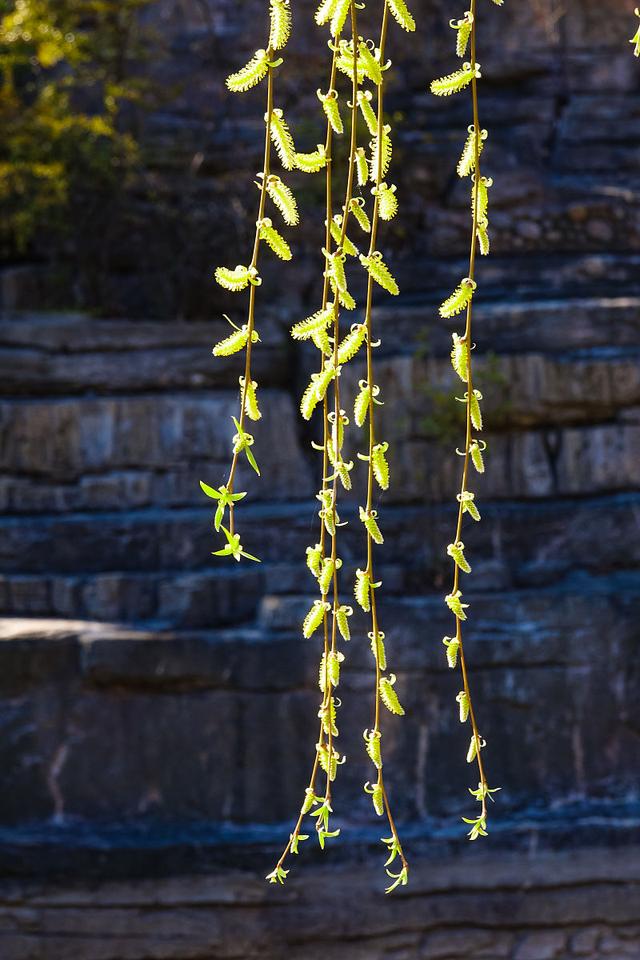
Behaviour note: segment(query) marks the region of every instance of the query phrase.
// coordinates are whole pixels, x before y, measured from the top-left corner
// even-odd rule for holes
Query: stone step
[[[25,575],[0,575],[0,616],[21,617],[78,617],[89,620],[131,623],[149,621],[173,628],[211,628],[255,620],[261,597],[266,591],[282,589],[286,583],[291,589],[299,575],[299,570],[265,565],[240,568],[221,567],[213,562],[206,569],[187,571],[111,571],[102,573],[67,575],[44,573]]]
[[[204,502],[199,479],[217,486],[227,476],[235,428],[232,417],[238,414],[239,390],[198,393],[4,401],[0,414],[0,466],[4,472],[0,485],[3,508],[22,512],[112,509],[160,505],[184,505]],[[247,426],[256,437],[254,451],[265,479],[258,478],[243,455],[239,464],[236,489],[248,490],[253,498],[282,499],[308,497],[314,490],[309,462],[303,455],[298,432],[302,426],[290,395],[282,391],[266,389],[259,394],[264,415],[259,424]]]
[[[223,858],[217,832],[156,829],[156,840],[132,829],[85,831],[78,824],[67,848],[64,829],[43,834],[40,849],[37,835],[13,846],[28,879],[28,865],[38,864],[37,881],[13,880],[3,886],[4,903],[0,909],[6,960],[42,957],[59,960],[75,956],[87,960],[147,960],[151,957],[167,960],[280,960],[284,955],[291,960],[466,960],[471,956],[521,960],[578,957],[597,960],[603,956],[634,958],[640,948],[637,913],[640,890],[637,837],[622,846],[623,822],[616,823],[618,842],[607,849],[602,825],[578,846],[577,835],[588,832],[589,822],[576,822],[568,850],[548,813],[547,823],[524,832],[518,850],[496,850],[496,835],[487,851],[449,843],[421,848],[410,834],[411,886],[392,899],[384,896],[385,874],[379,870],[379,849],[357,850],[345,829],[341,838],[356,862],[339,864],[337,844],[321,861],[310,849],[288,878],[286,891],[265,889],[263,875],[271,868],[276,848],[275,836],[270,849],[238,844]],[[56,881],[53,863],[74,863],[71,877]],[[358,897],[345,897],[344,891],[356,889]],[[331,934],[327,935],[327,915],[331,916]],[[178,866],[172,876],[167,864]]]
[[[6,788],[0,798],[0,819],[5,825],[49,816],[109,820],[146,816],[177,822],[193,819],[255,823],[283,822],[296,811],[309,773],[317,731],[319,638],[304,641],[298,631],[305,598],[265,599],[261,629],[175,633],[80,622],[4,620],[0,627],[0,707],[4,715],[3,766]],[[633,788],[640,750],[628,713],[639,697],[638,674],[627,670],[638,642],[632,613],[640,599],[640,575],[588,578],[563,588],[470,595],[470,618],[465,630],[467,658],[492,783],[503,786],[496,809],[502,818],[524,810],[534,795],[542,807],[552,798],[557,806],[580,797],[622,802]],[[383,716],[389,776],[400,821],[447,817],[452,825],[468,808],[464,799],[470,775],[464,762],[469,733],[460,727],[455,699],[460,678],[446,667],[441,640],[452,621],[440,598],[382,599],[380,613],[386,636],[389,667],[398,677],[396,688],[408,714],[402,719]],[[370,804],[361,787],[368,774],[361,733],[371,722],[373,666],[364,623],[356,621],[340,684],[339,744],[349,761],[340,771],[336,792],[356,823],[372,824]],[[523,753],[537,757],[534,765],[516,761]],[[610,750],[598,750],[604,734]]]
[[[637,350],[640,340],[640,296],[534,299],[528,297],[525,288],[521,302],[506,299],[495,302],[488,301],[484,288],[474,301],[475,337],[477,354],[558,354],[557,363],[566,355],[587,360],[622,355],[630,348]],[[451,347],[451,332],[460,330],[459,320],[442,320],[437,317],[438,304],[434,298],[423,299],[405,297],[397,305],[381,305],[374,308],[373,322],[382,339],[379,356],[407,353],[418,350],[427,355],[447,356]],[[606,269],[606,262],[594,257],[592,264],[595,270]],[[456,282],[452,273],[451,284]]]
[[[32,395],[121,394],[235,388],[240,369],[237,357],[212,358],[211,347],[230,329],[223,321],[186,323],[95,319],[79,314],[26,314],[0,315],[0,392],[6,396]],[[540,283],[549,282],[543,299],[539,288],[531,287],[526,275],[518,278],[521,303],[505,293],[505,262],[491,258],[484,267],[483,287],[475,308],[478,353],[557,353],[637,346],[640,341],[640,290],[627,283],[627,289],[636,295],[548,298],[563,284],[577,285],[574,273],[601,285],[609,275],[614,282],[627,261],[598,256],[556,263],[550,275],[548,263],[528,264],[532,279],[540,269]],[[442,262],[433,268],[431,293],[422,285],[418,296],[414,276],[405,295],[396,304],[382,304],[374,308],[374,323],[382,338],[381,354],[407,352],[415,348],[445,356],[450,348],[450,333],[460,325],[455,321],[442,321],[436,313],[439,302],[460,279],[463,262]],[[262,387],[291,385],[294,347],[286,328],[314,305],[308,303],[260,326],[262,342],[254,353],[254,376]],[[639,257],[627,260],[630,273],[638,276]]]
[[[240,367],[237,357],[211,357],[213,345],[232,331],[223,319],[190,322],[116,319],[100,319],[81,314],[47,314],[26,312],[0,314],[0,391],[4,395],[107,393],[202,389],[237,386]],[[254,353],[254,377],[264,387],[281,386],[288,381],[290,341],[281,321],[273,316],[259,324],[261,343]]]
[[[476,566],[474,580],[480,578],[491,588],[553,582],[575,569],[600,572],[637,566],[640,562],[640,538],[635,533],[640,501],[637,493],[599,498],[562,499],[523,503],[512,501],[480,502],[482,523],[466,522],[463,535],[468,554]],[[91,514],[50,515],[0,519],[0,571],[5,574],[85,575],[111,571],[127,573],[201,570],[206,562],[223,567],[228,562],[208,559],[220,542],[211,529],[211,510],[202,508]],[[405,584],[413,584],[413,590],[442,589],[450,574],[446,551],[455,517],[453,503],[437,506],[380,507],[380,522],[387,538],[379,558],[390,567],[401,565]],[[237,515],[237,525],[247,549],[266,562],[298,569],[306,546],[317,541],[317,503],[312,501],[296,505],[280,504],[249,505]],[[347,570],[362,564],[363,534],[355,508],[341,510],[341,519],[351,521],[341,531],[339,552]]]
[[[157,411],[171,406],[161,402],[150,405],[151,419],[171,448],[166,461],[135,466],[135,456],[128,463],[99,465],[105,435],[92,434],[86,446],[96,454],[94,462],[86,463],[76,447],[63,448],[60,458],[55,458],[63,433],[46,432],[42,447],[30,443],[31,456],[38,462],[33,473],[7,472],[0,482],[0,502],[5,515],[89,513],[88,524],[100,525],[99,512],[153,509],[164,511],[194,508],[207,502],[198,485],[201,479],[216,486],[226,479],[233,426],[229,427],[233,403],[190,403],[202,415],[201,457],[187,453],[181,463],[174,458],[194,435],[170,437]],[[613,421],[593,425],[559,426],[552,423],[537,429],[485,430],[485,472],[481,477],[473,473],[470,485],[480,500],[531,499],[564,496],[596,496],[637,490],[637,465],[640,453],[640,406],[623,411]],[[390,443],[391,490],[382,498],[386,504],[425,502],[447,503],[458,489],[461,461],[454,452],[464,435],[457,404],[448,392],[427,394],[423,410],[412,408],[412,401],[404,402],[404,384],[392,380],[399,367],[384,373],[389,388],[378,426],[378,437]],[[283,414],[270,429],[256,431],[255,452],[263,472],[259,479],[244,462],[238,472],[236,489],[249,492],[250,501],[309,498],[315,489],[312,461],[293,432],[296,427],[290,398],[283,397]],[[155,439],[142,418],[124,440],[131,450],[138,441],[147,451]],[[342,500],[361,499],[366,481],[366,466],[356,459],[352,477],[354,491]],[[344,454],[355,459],[361,434],[348,435]],[[206,413],[223,409],[226,418],[207,420]],[[43,427],[55,420],[50,407],[41,421]],[[48,466],[59,475],[37,475]],[[73,417],[80,412],[76,406],[68,407]],[[289,432],[279,432],[282,425],[290,425]],[[210,451],[203,441],[211,436]]]

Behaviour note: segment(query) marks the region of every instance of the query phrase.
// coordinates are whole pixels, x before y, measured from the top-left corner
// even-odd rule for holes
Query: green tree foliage
[[[72,212],[91,200],[87,209],[93,210],[99,201],[108,204],[114,193],[121,189],[138,158],[138,147],[124,116],[133,104],[144,105],[148,92],[147,83],[136,72],[136,64],[143,58],[145,37],[139,23],[139,12],[154,0],[50,0],[0,0],[0,123],[3,133],[0,143],[0,239],[6,255],[27,250],[39,233],[69,235],[78,228]]]

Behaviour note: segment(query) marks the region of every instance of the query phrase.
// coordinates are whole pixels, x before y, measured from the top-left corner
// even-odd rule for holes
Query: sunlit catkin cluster
[[[461,574],[471,574],[471,567],[462,538],[465,513],[471,521],[480,522],[480,516],[471,487],[470,468],[477,473],[484,473],[483,454],[487,444],[479,437],[483,427],[481,408],[482,394],[473,384],[472,355],[474,344],[472,338],[473,303],[477,287],[475,279],[476,254],[488,255],[490,249],[489,230],[489,191],[493,181],[482,175],[480,159],[488,134],[479,126],[478,83],[481,77],[481,69],[476,57],[476,14],[477,0],[471,0],[471,5],[462,18],[450,20],[450,25],[456,36],[456,55],[464,60],[462,67],[450,74],[431,83],[431,92],[437,96],[448,96],[471,88],[472,120],[457,168],[457,173],[461,178],[470,180],[470,198],[472,221],[468,274],[440,307],[440,316],[447,319],[461,315],[465,317],[464,329],[452,334],[451,362],[454,370],[466,388],[462,397],[457,398],[465,407],[465,441],[463,449],[457,451],[463,459],[456,528],[453,540],[446,550],[453,563],[453,584],[444,601],[454,617],[455,629],[453,636],[443,638],[448,664],[453,670],[460,663],[462,688],[457,696],[461,724],[470,722],[471,732],[466,762],[476,763],[479,775],[478,787],[469,791],[482,806],[478,817],[462,818],[470,825],[469,836],[472,841],[487,834],[487,801],[498,788],[491,789],[487,782],[482,752],[486,744],[479,732],[473,706],[463,643],[462,624],[466,621],[469,604],[464,602],[460,582]],[[497,5],[502,5],[503,0],[492,0]]]
[[[640,26],[639,26],[634,36],[630,41],[634,48],[634,55],[640,58]],[[640,8],[635,8],[635,15],[640,18]]]

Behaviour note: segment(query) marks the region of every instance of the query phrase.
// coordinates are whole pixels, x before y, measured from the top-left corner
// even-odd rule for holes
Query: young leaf
[[[377,131],[377,117],[371,106],[372,94],[370,90],[358,91],[357,98],[357,102],[370,134],[375,137]]]
[[[383,703],[391,713],[398,715],[404,715],[404,709],[401,705],[394,687],[396,680],[395,674],[390,674],[389,677],[381,677],[379,687],[380,695]]]
[[[452,558],[459,569],[466,573],[471,573],[471,568],[464,555],[464,545],[461,541],[447,545],[447,554]]]
[[[379,61],[371,51],[366,42],[360,41],[358,45],[358,58],[363,70],[369,79],[377,86],[382,83],[382,69]]]
[[[249,329],[246,324],[215,345],[212,352],[214,356],[229,356],[242,350],[247,344],[249,337]]]
[[[367,754],[376,768],[381,770],[382,766],[381,741],[381,735],[380,731],[374,731],[365,730],[363,736],[365,741]]]
[[[464,57],[467,49],[469,39],[471,34],[473,22],[473,16],[469,10],[461,20],[450,20],[450,27],[457,31],[456,42],[456,52],[459,57]]]
[[[252,274],[251,268],[238,264],[235,268],[219,267],[215,270],[215,278],[217,283],[224,288],[233,292],[241,292],[249,285]]]
[[[343,133],[344,129],[340,113],[338,101],[338,94],[335,89],[330,89],[325,95],[318,89],[317,95],[321,102],[323,110],[328,121],[334,132],[339,135]]]
[[[319,600],[315,600],[312,605],[303,622],[303,636],[308,640],[322,623],[326,612],[330,609],[329,603]]]
[[[373,190],[378,199],[378,210],[380,218],[385,221],[389,221],[395,217],[398,209],[398,201],[396,195],[396,185],[389,186],[384,182],[378,187]]]
[[[245,379],[242,375],[239,379],[241,398],[244,397],[244,406],[247,417],[253,421],[257,421],[261,419],[262,415],[259,409],[257,397],[257,389],[258,385],[256,381],[250,379],[245,389]]]
[[[314,333],[326,328],[333,320],[335,307],[334,303],[329,303],[326,308],[320,310],[303,320],[295,324],[291,329],[291,336],[297,340],[305,340],[310,338]]]
[[[260,222],[259,231],[260,239],[266,242],[272,251],[281,259],[289,262],[292,258],[292,253],[289,245],[282,235],[273,227],[272,222],[269,218],[265,218]]]
[[[367,182],[369,177],[369,172],[367,160],[365,153],[364,148],[358,147],[356,151],[356,167],[358,183],[360,187],[364,186]]]
[[[461,494],[457,494],[457,499],[462,505],[463,513],[468,512],[473,520],[480,521],[480,515],[474,501],[475,495],[469,491],[465,491]]]
[[[291,12],[289,0],[270,0],[270,23],[269,46],[272,50],[278,50],[283,48],[286,44],[289,38],[291,31]]]
[[[459,641],[455,638],[443,637],[443,643],[446,648],[446,654],[448,665],[452,669],[456,667],[460,645]]]
[[[386,442],[377,444],[373,448],[371,458],[371,463],[374,475],[381,489],[387,490],[389,486],[389,466],[386,457],[386,453],[390,444]]]
[[[450,594],[445,597],[445,602],[449,608],[459,620],[467,620],[465,610],[470,605],[462,603],[461,598],[462,595],[460,590],[456,590],[455,592]]]
[[[374,809],[378,816],[383,816],[385,811],[384,796],[382,785],[378,780],[373,786],[367,782],[364,787],[365,792],[371,795]]]
[[[404,0],[386,0],[389,9],[399,26],[407,32],[411,32],[415,31],[416,27],[415,21],[408,8]]]
[[[369,256],[360,255],[360,261],[372,278],[387,291],[394,295],[399,295],[399,288],[395,279],[384,262],[380,252],[376,251]]]
[[[318,543],[313,546],[306,547],[307,567],[315,578],[319,577],[322,561],[322,545]]]
[[[470,709],[470,701],[467,692],[463,690],[458,693],[456,700],[459,705],[459,717],[461,723],[465,723],[468,718]]]
[[[451,362],[454,370],[463,382],[467,382],[469,371],[469,353],[466,340],[454,332],[452,335],[453,343],[451,354]]]
[[[356,220],[358,224],[364,232],[370,232],[371,228],[371,224],[368,216],[364,208],[364,200],[361,198],[352,198],[349,206],[349,210]]]
[[[233,449],[234,455],[239,453],[244,452],[250,465],[259,477],[260,471],[254,456],[250,448],[254,443],[254,437],[243,429],[236,418],[232,417],[234,423],[237,431],[233,438]]]
[[[388,869],[387,874],[392,878],[394,882],[386,888],[385,893],[389,894],[400,885],[407,885],[408,881],[408,868],[405,865],[397,875],[392,874]]]
[[[340,633],[342,637],[346,642],[350,642],[350,631],[348,619],[353,613],[352,607],[345,605],[341,605],[336,612],[336,622]]]
[[[354,357],[366,339],[367,329],[366,324],[355,324],[348,335],[341,342],[338,349],[338,362],[341,366]]]
[[[367,512],[361,505],[359,508],[359,516],[367,531],[375,543],[380,544],[384,543],[384,539],[377,522],[377,511],[372,509],[371,511]]]
[[[459,92],[469,85],[474,77],[480,78],[480,65],[476,64],[475,75],[471,64],[466,62],[462,68],[444,77],[432,81],[430,88],[432,93],[437,96],[448,96],[453,94]]]
[[[445,318],[449,318],[462,312],[469,304],[476,288],[476,283],[468,277],[463,279],[459,285],[449,297],[441,304],[439,312],[441,317]]]
[[[483,441],[473,440],[469,448],[469,452],[474,466],[478,473],[484,473],[484,466],[483,453],[486,448],[486,443]]]
[[[227,77],[226,82],[227,88],[232,92],[244,92],[250,89],[259,83],[267,74],[269,67],[267,51],[262,49],[256,51],[254,55],[251,59],[243,68]]]
[[[368,635],[370,641],[371,649],[374,659],[381,670],[385,670],[387,666],[386,657],[386,651],[384,643],[385,635],[382,631],[373,632],[372,630]]]
[[[384,177],[388,171],[392,157],[392,142],[390,136],[390,125],[385,125],[382,130],[381,145],[382,143],[381,152],[379,149],[378,137],[376,132],[370,145],[371,152],[370,161],[370,177],[372,182],[376,183]]]
[[[286,170],[293,170],[296,166],[296,153],[293,138],[284,117],[283,110],[276,108],[271,112],[270,136],[282,165]],[[265,115],[265,121],[268,121],[268,115]]]
[[[299,221],[298,209],[296,200],[292,192],[277,175],[270,175],[267,180],[266,189],[268,195],[281,214],[285,222],[289,225],[297,225]]]
[[[470,175],[475,171],[476,163],[476,141],[478,158],[482,152],[488,133],[485,129],[481,130],[478,137],[474,125],[468,126],[468,135],[457,168],[458,177],[464,178]]]
[[[331,35],[335,38],[341,34],[348,14],[350,9],[350,0],[336,0],[332,13],[330,27]]]
[[[319,144],[315,151],[308,153],[296,153],[295,158],[296,167],[302,172],[311,174],[316,173],[326,166],[327,160],[324,145]]]
[[[272,872],[266,875],[265,879],[272,883],[277,883],[284,884],[289,871],[285,870],[281,867],[276,867]]]
[[[321,26],[330,21],[335,9],[338,0],[322,0],[316,11],[315,16],[315,21],[318,26]]]
[[[214,551],[212,555],[217,556],[232,556],[238,563],[242,557],[246,558],[256,562],[261,562],[258,558],[244,551],[240,541],[240,535],[231,533],[225,526],[221,527],[225,535],[227,542],[223,548],[217,551]]]

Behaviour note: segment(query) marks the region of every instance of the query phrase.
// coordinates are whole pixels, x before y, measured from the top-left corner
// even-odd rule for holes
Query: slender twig
[[[369,444],[366,511],[369,516],[373,508],[373,458],[376,442],[375,419],[373,353],[373,328],[372,317],[373,295],[373,278],[369,274],[367,285],[365,320],[367,331],[366,346],[367,380],[369,387]],[[383,154],[382,143],[384,124],[384,73],[383,78],[377,89],[378,93],[377,106],[377,138],[378,146],[374,201],[371,226],[369,257],[375,252],[376,248],[379,220],[379,190],[383,177]],[[374,735],[380,736],[380,690],[381,670],[377,640],[379,633],[376,594],[372,588],[370,598],[372,631],[374,637],[375,665],[375,678]],[[408,864],[394,822],[383,777],[382,761],[378,770],[378,785],[383,794],[384,806],[393,838],[404,869],[408,872]],[[385,1],[379,42],[380,64],[384,64],[385,51],[388,25],[388,7]],[[366,571],[372,584],[375,580],[372,533],[367,529],[367,564]]]
[[[250,268],[257,269],[261,242],[260,225],[264,217],[267,193],[267,183],[270,172],[271,154],[271,128],[273,112],[273,73],[274,67],[270,65],[273,58],[273,51],[270,47],[267,51],[267,57],[270,63],[267,78],[267,101],[263,167],[261,180],[259,206]],[[251,383],[252,342],[255,323],[255,315],[256,285],[250,284],[247,325],[248,329],[248,338],[246,348],[244,381],[241,387],[239,421],[240,431],[243,430],[246,417],[246,395]],[[236,450],[233,455],[226,485],[228,492],[233,495],[235,475],[240,452]],[[234,520],[234,501],[229,503],[229,530],[231,535],[235,533]]]

